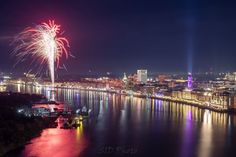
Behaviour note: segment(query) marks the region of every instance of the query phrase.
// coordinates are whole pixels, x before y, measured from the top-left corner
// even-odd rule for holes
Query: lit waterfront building
[[[137,81],[140,83],[147,83],[147,70],[142,70],[144,69],[140,70],[137,70]]]
[[[225,79],[229,81],[236,81],[236,72],[232,72],[234,73],[228,73],[225,75]]]
[[[192,89],[193,87],[193,81],[192,74],[190,73],[188,73],[188,78],[187,82],[188,80],[187,85],[188,89]]]

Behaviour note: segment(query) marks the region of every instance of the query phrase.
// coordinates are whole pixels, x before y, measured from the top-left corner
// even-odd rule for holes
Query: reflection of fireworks
[[[52,83],[54,83],[54,62],[56,62],[58,68],[60,59],[64,53],[67,58],[68,56],[68,52],[65,47],[69,47],[69,44],[66,38],[57,36],[60,34],[60,25],[56,25],[54,21],[49,21],[49,23],[43,23],[32,28],[33,27],[28,27],[17,36],[16,37],[13,43],[17,44],[17,46],[14,51],[13,53],[18,57],[18,62],[16,63],[20,62],[28,57],[32,57],[33,61],[32,62],[33,64],[36,60],[41,65],[47,62],[49,69]]]

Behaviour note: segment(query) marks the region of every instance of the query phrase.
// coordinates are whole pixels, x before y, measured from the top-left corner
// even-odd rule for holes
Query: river
[[[219,113],[182,104],[158,100],[119,95],[115,94],[91,91],[64,89],[56,89],[56,100],[64,102],[68,108],[74,110],[81,106],[85,105],[93,110],[90,119],[84,121],[80,127],[76,129],[66,130],[58,128],[48,129],[43,130],[41,136],[34,138],[23,148],[7,154],[7,156],[26,157],[75,157],[79,156],[83,157],[124,156],[129,156],[140,157],[145,156],[182,157],[208,157],[235,156],[236,152],[236,115],[231,115],[224,113]],[[50,98],[51,91],[47,88],[43,88],[19,85],[8,85],[6,89],[8,91],[34,93],[38,93],[43,94]]]

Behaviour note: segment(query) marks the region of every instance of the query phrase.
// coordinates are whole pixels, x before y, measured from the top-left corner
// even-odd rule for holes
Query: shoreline
[[[0,156],[5,156],[7,157],[9,153],[13,152],[19,149],[21,149],[25,147],[25,145],[31,144],[31,140],[35,138],[40,137],[44,129],[50,128],[50,124],[54,122],[50,121],[49,121],[45,119],[40,118],[36,118],[35,120],[35,123],[32,123],[30,124],[32,128],[35,127],[38,129],[34,131],[36,132],[33,132],[33,134],[31,129],[30,132],[31,133],[30,137],[25,138],[24,141],[19,142],[21,143],[14,144],[16,143],[11,143],[11,144],[0,149],[5,150],[0,152]],[[41,127],[38,127],[38,124],[40,123],[36,123],[36,121],[41,121],[39,122],[44,123]]]
[[[169,96],[155,96],[153,95],[149,96],[145,94],[135,94],[121,93],[122,90],[115,90],[103,89],[89,88],[73,87],[63,86],[61,87],[57,86],[53,87],[49,85],[38,85],[30,84],[29,86],[48,88],[61,89],[81,90],[88,91],[100,92],[116,94],[118,95],[131,96],[139,98],[147,98],[160,100],[172,102],[181,103],[185,105],[188,105],[196,107],[203,109],[207,109],[215,112],[224,113],[231,113],[236,114],[236,109],[223,107],[221,106],[212,104],[208,105],[204,105],[203,102],[195,101],[194,100],[180,99]],[[10,83],[16,85],[20,83]]]
[[[49,86],[45,85],[47,86],[41,86],[44,87],[49,87],[59,89],[63,89],[80,90],[88,91],[101,92],[110,93],[114,94],[127,96],[131,96],[139,98],[148,98],[153,99],[166,101],[178,103],[183,103],[181,104],[197,107],[203,109],[207,109],[215,112],[224,113],[236,113],[236,110],[234,109],[219,107],[215,107],[213,106],[218,106],[212,104],[208,106],[209,105],[205,105],[201,102],[193,101],[194,100],[180,99],[182,100],[173,97],[167,96],[148,96],[144,94],[134,94],[122,93],[112,90],[105,90],[93,89],[89,89],[77,87],[57,87],[59,86],[53,87]]]
[[[17,110],[20,106],[25,105],[25,106],[30,104],[30,102],[43,99],[43,96],[39,94],[30,94],[10,92],[0,92],[0,126],[1,124],[0,132],[1,136],[0,137],[0,156],[6,156],[6,154],[19,148],[24,146],[29,143],[32,139],[41,135],[42,131],[46,128],[47,128],[51,127],[55,120],[55,118],[47,118],[37,117],[31,116],[33,117],[24,116],[20,114],[18,114]]]

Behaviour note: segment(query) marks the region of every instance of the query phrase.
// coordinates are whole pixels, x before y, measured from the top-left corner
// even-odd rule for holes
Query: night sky
[[[1,53],[0,62],[0,71],[8,72],[25,71],[28,62],[13,69],[15,58],[10,56],[13,46],[10,46],[11,38],[26,27],[46,21],[50,19],[55,19],[57,23],[61,24],[66,36],[70,42],[70,51],[77,58],[70,58],[64,62],[68,70],[66,73],[77,74],[85,73],[91,70],[91,72],[107,72],[120,73],[125,72],[130,73],[135,71],[140,68],[146,68],[150,71],[155,72],[202,72],[211,70],[216,71],[236,71],[236,2],[232,1],[221,0],[165,0],[161,1],[155,0],[151,1],[145,0],[85,0],[81,1],[41,0],[31,0],[27,1],[21,0],[2,0],[0,3],[0,49]]]

